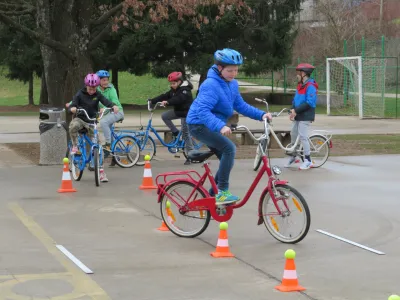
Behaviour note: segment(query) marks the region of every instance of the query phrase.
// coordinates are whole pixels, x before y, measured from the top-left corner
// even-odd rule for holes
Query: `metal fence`
[[[400,38],[390,38],[383,36],[377,40],[372,40],[364,38],[351,40],[343,40],[343,52],[342,56],[347,57],[353,56],[372,57],[386,57],[399,58],[387,60],[385,74],[386,80],[385,89],[385,93],[395,94],[393,105],[396,107],[395,113],[389,116],[396,118],[400,117],[399,84],[399,66],[398,62],[400,59]],[[313,56],[308,57],[298,57],[293,59],[292,64],[284,66],[281,70],[265,74],[255,77],[242,77],[237,79],[240,81],[240,86],[246,89],[258,87],[269,91],[272,93],[289,93],[294,91],[297,85],[296,74],[295,68],[298,63],[305,62],[313,64],[316,68],[312,76],[318,83],[320,92],[326,91],[326,57],[317,59]]]

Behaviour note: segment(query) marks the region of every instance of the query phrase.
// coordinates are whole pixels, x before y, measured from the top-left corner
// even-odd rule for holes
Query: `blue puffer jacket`
[[[292,102],[292,108],[295,109],[296,114],[295,121],[315,121],[315,111],[317,100],[318,89],[318,85],[313,78],[309,78],[306,83],[302,84],[298,84],[295,96]]]
[[[208,127],[211,131],[218,132],[225,126],[227,121],[233,114],[233,110],[235,110],[239,113],[253,119],[262,121],[262,116],[266,113],[246,103],[241,96],[239,92],[239,86],[236,80],[229,82],[224,81],[218,74],[217,66],[213,65],[208,71],[207,78],[200,87],[198,96],[197,97],[192,104],[185,121],[189,124],[203,124]]]

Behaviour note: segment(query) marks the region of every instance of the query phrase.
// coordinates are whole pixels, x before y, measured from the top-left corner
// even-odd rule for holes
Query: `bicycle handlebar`
[[[157,102],[153,108],[151,108],[151,101],[148,101],[148,111],[151,112],[157,108],[157,106],[165,107],[161,102]]]
[[[272,114],[272,117],[278,117],[283,111],[288,110],[290,109],[287,108],[283,108],[279,113],[275,112],[270,114]],[[265,103],[267,107],[267,112],[269,107],[268,105],[268,102],[264,99],[255,98],[256,101],[263,103]]]
[[[245,129],[251,138],[257,143],[258,143],[262,140],[264,140],[267,138],[268,128],[268,120],[266,119],[265,118],[264,123],[265,132],[258,138],[255,137],[247,126],[243,125],[233,126],[233,128],[237,130],[240,129]]]
[[[76,111],[77,113],[80,112],[84,112],[84,113],[86,116],[88,120],[92,121],[96,121],[96,119],[96,118],[90,118],[87,113],[85,109],[79,108],[81,109],[77,109]],[[107,107],[103,109],[103,112],[102,112],[100,117],[98,118],[97,119],[99,119],[100,120],[103,116],[105,112],[105,111],[112,110],[112,108],[107,108]]]

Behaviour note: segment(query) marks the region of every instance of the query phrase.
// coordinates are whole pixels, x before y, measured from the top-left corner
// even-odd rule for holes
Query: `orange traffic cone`
[[[217,243],[216,250],[215,252],[211,252],[210,255],[216,258],[229,257],[234,257],[234,256],[230,251],[229,247],[227,230],[229,225],[225,222],[221,222],[223,223],[220,223],[220,230],[219,237]]]
[[[294,259],[296,254],[294,250],[290,249],[285,252],[285,254],[286,262],[281,285],[274,287],[278,290],[282,292],[303,291],[305,290],[305,288],[299,285],[297,275]]]
[[[60,193],[76,192],[77,190],[73,188],[69,168],[69,160],[68,158],[64,158],[63,161],[64,164],[62,178],[61,186],[57,191]]]
[[[168,221],[172,224],[176,221],[175,217],[170,208],[171,204],[170,201],[167,201],[166,204],[166,209]],[[163,231],[169,231],[169,229],[166,225],[164,221],[162,221],[162,223],[158,230]]]
[[[138,188],[143,189],[157,189],[153,182],[152,175],[151,166],[149,160],[150,160],[150,156],[146,155],[145,158],[144,173],[142,183],[142,185]]]
[[[157,229],[160,231],[169,231],[169,229],[166,225],[164,221],[162,221],[162,223],[160,227]]]

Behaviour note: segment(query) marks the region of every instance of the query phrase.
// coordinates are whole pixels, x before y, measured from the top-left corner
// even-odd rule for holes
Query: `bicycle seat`
[[[192,163],[201,163],[203,162],[215,154],[213,151],[209,150],[201,151],[197,150],[193,150],[188,152],[188,157]]]

